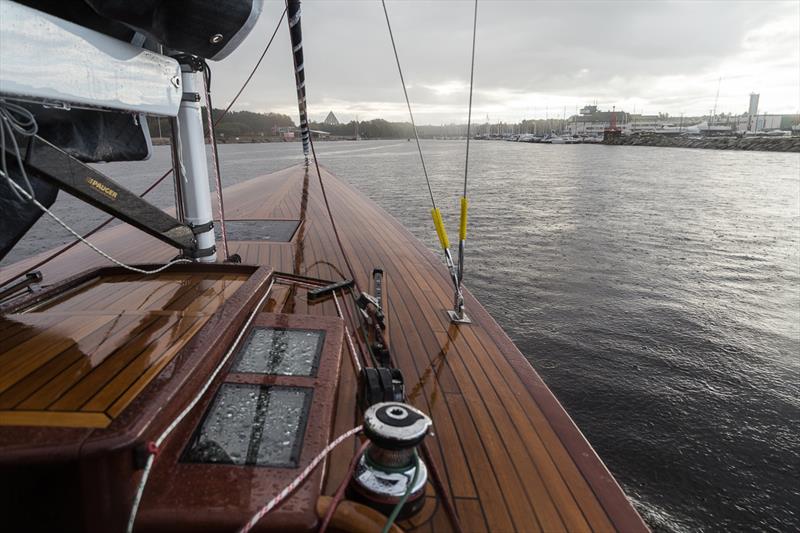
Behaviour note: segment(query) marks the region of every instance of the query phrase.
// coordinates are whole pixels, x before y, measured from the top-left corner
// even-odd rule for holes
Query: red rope
[[[319,533],[325,533],[326,530],[334,514],[337,507],[343,498],[345,490],[361,457],[365,451],[370,441],[366,440],[361,446],[353,458],[343,479],[338,487],[324,518],[319,530]]]

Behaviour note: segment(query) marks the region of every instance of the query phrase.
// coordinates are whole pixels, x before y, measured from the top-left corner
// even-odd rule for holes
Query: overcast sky
[[[560,117],[594,101],[601,107],[633,112],[706,115],[714,106],[720,76],[717,112],[746,112],[749,92],[761,93],[760,113],[800,113],[800,0],[781,2],[754,1],[614,2],[551,2],[479,0],[474,109],[477,121],[518,121],[524,118]],[[322,120],[331,109],[341,121],[375,119],[407,120],[407,113],[380,0],[334,1],[307,0],[302,3],[305,61],[310,119]],[[419,124],[466,123],[473,2],[389,0],[387,4],[415,116]],[[285,21],[258,72],[235,109],[282,112],[297,117],[288,30]],[[282,13],[284,1],[265,1],[260,20],[243,45],[222,62],[213,64],[215,107],[226,106],[256,61]]]

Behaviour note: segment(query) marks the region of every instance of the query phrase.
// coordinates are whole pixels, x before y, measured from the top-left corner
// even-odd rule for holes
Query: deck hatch
[[[228,240],[235,241],[260,241],[283,242],[290,242],[300,224],[300,220],[226,220],[225,223]],[[221,227],[219,222],[215,221],[216,240],[221,240]]]
[[[315,376],[318,368],[320,354],[326,333],[322,330],[295,329],[264,327],[255,327],[251,333],[243,348],[239,353],[233,371],[241,373],[254,373],[276,375],[301,376]]]
[[[297,465],[305,431],[312,389],[303,387],[268,386],[224,383],[218,392],[211,407],[197,432],[184,453],[183,462],[214,463],[255,466],[284,467],[293,468]]]

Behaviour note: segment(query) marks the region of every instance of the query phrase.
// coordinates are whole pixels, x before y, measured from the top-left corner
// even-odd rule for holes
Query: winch
[[[427,434],[432,424],[429,417],[410,405],[399,402],[382,402],[370,406],[364,414],[364,434],[371,440],[369,445],[357,464],[349,488],[350,498],[361,501],[385,514],[390,514],[398,503],[404,502],[398,518],[406,518],[418,512],[424,502],[424,494],[428,476],[426,464],[418,457],[417,448]]]

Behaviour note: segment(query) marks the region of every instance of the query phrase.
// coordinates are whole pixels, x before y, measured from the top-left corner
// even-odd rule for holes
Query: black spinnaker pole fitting
[[[305,81],[303,50],[302,45],[301,14],[300,0],[287,0],[287,9],[288,23],[290,34],[295,74],[300,122],[300,128],[303,146],[303,152],[308,163],[309,145],[309,138],[310,134],[307,115]]]

